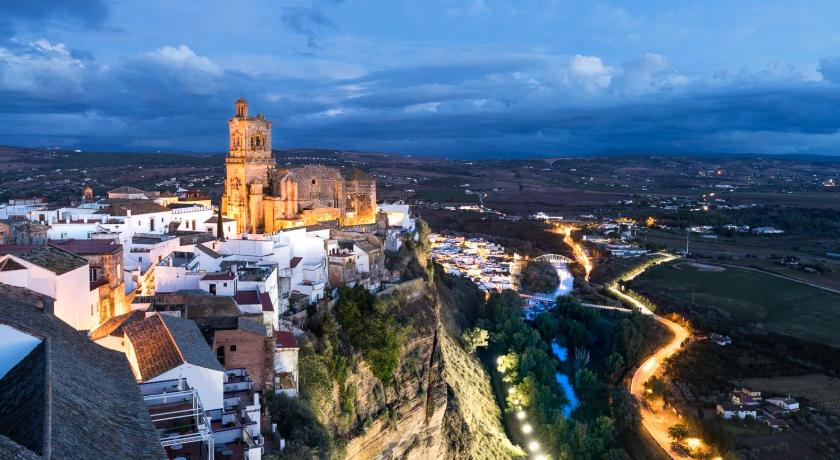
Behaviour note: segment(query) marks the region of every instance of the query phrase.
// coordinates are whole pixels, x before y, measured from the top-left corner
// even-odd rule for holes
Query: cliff
[[[475,357],[466,353],[460,344],[460,332],[454,319],[459,303],[446,288],[431,281],[414,280],[397,287],[377,300],[389,304],[392,313],[406,329],[406,340],[400,352],[399,366],[392,383],[385,385],[375,377],[370,365],[356,352],[351,357],[345,383],[333,382],[331,395],[318,410],[320,420],[332,434],[335,446],[333,458],[357,459],[504,459],[522,457],[524,453],[507,439],[500,421],[501,415],[491,390],[488,376]]]

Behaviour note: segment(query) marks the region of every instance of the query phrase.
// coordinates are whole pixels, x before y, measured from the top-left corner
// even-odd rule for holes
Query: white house
[[[219,362],[208,345],[195,322],[163,314],[154,314],[145,319],[124,326],[126,355],[138,382],[151,382],[173,380],[184,378],[192,388],[197,390],[205,411],[209,413],[223,410],[223,387],[225,379],[224,369]]]
[[[799,402],[795,399],[787,397],[789,398],[767,398],[766,401],[768,403],[781,408],[788,411],[797,411],[800,407]]]
[[[757,418],[757,406],[751,406],[726,403],[718,403],[715,411],[725,419],[730,419],[737,418],[742,420],[748,417]]]
[[[27,247],[9,245],[0,247],[0,255],[3,251],[25,249],[18,252],[0,256],[0,282],[15,286],[23,287],[55,299],[54,315],[78,330],[91,330],[99,326],[99,298],[98,289],[91,290],[90,268],[86,259],[50,245],[45,246]]]

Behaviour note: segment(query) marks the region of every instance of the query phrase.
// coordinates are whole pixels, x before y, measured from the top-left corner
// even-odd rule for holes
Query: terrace
[[[202,406],[197,391],[189,386],[184,379],[156,382],[140,384],[141,393],[149,411],[150,417],[160,437],[161,443],[169,458],[213,460],[215,455],[215,443],[210,421]]]

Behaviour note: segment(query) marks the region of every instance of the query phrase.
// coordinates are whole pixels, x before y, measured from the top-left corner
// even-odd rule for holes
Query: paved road
[[[667,435],[667,429],[674,424],[680,422],[679,417],[672,410],[666,410],[659,413],[655,413],[646,408],[643,403],[644,397],[644,383],[659,372],[663,362],[678,351],[685,340],[689,338],[689,333],[684,327],[666,318],[655,314],[641,302],[620,290],[613,284],[609,289],[613,294],[640,310],[644,314],[651,315],[655,320],[669,329],[673,336],[670,342],[662,347],[644,361],[634,374],[631,382],[630,391],[640,403],[641,420],[644,427],[653,438],[671,458],[678,458],[671,450],[671,441]],[[675,256],[668,256],[659,263],[674,260]]]

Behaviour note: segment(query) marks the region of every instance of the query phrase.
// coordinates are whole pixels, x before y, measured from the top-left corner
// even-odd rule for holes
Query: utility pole
[[[691,229],[690,227],[687,227],[686,238],[686,243],[685,256],[687,257],[689,253],[689,237]]]

